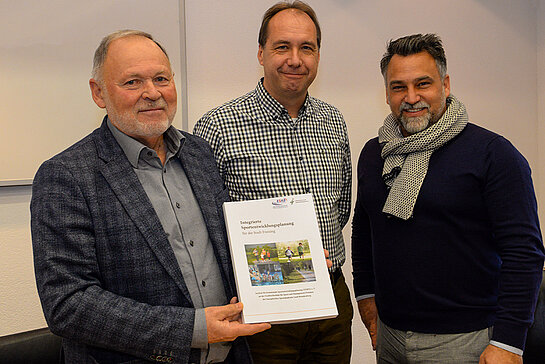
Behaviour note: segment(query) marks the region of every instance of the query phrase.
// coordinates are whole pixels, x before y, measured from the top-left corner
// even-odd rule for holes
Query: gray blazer
[[[199,362],[199,351],[190,348],[192,338],[195,310],[172,249],[152,205],[125,155],[106,125],[106,117],[100,128],[58,155],[43,163],[36,175],[33,186],[31,206],[31,225],[37,286],[46,319],[51,331],[62,337],[65,357],[68,363],[138,363],[144,360],[178,363]],[[218,262],[228,299],[236,293],[221,204],[228,199],[228,193],[218,172],[212,152],[207,143],[198,137],[182,132],[186,138],[180,159],[201,209]],[[248,346],[242,337],[234,342],[226,363],[251,363]]]

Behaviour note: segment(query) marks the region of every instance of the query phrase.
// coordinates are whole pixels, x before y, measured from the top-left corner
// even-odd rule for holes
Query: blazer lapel
[[[189,301],[191,302],[190,294],[184,282],[182,274],[167,236],[155,211],[148,197],[139,181],[123,151],[109,130],[104,121],[98,132],[98,138],[96,138],[98,154],[105,162],[100,171],[134,223],[144,237],[162,265],[172,278]]]

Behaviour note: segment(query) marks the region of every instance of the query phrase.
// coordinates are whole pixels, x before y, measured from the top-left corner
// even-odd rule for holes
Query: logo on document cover
[[[281,199],[277,199],[273,201],[272,202],[273,206],[284,206],[288,204],[288,199],[286,198],[279,198]]]
[[[289,200],[288,198],[284,197],[285,198],[280,198],[273,201],[272,202],[273,208],[281,208],[288,207],[288,205],[293,205],[294,202],[296,202],[293,197]]]

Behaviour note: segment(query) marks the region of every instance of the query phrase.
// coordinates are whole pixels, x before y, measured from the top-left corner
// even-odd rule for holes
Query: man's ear
[[[105,108],[106,106],[104,100],[102,87],[100,86],[99,82],[92,78],[89,81],[92,97],[97,106],[101,108]]]
[[[259,44],[258,50],[257,57],[260,64],[261,65],[263,65],[263,47],[260,45]]]
[[[450,78],[448,74],[446,74],[444,79],[443,81],[443,85],[445,92],[445,97],[448,97],[450,94]]]

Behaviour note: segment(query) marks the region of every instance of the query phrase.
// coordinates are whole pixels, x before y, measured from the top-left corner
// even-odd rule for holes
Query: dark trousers
[[[247,337],[250,347],[252,356],[255,364],[349,364],[350,360],[352,343],[351,330],[353,311],[350,295],[342,273],[335,276],[333,288],[339,314],[336,318],[299,323],[274,325],[271,329],[255,335]]]
[[[534,317],[534,321],[528,332],[525,349],[523,357],[524,359],[524,364],[541,364],[545,363],[545,270],[543,273],[543,279],[541,285]]]

